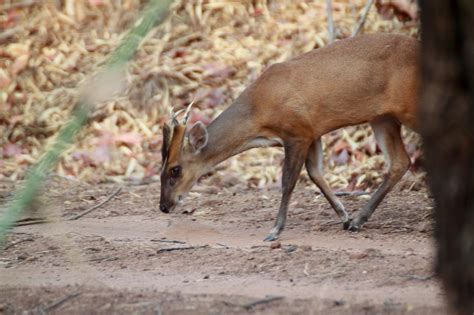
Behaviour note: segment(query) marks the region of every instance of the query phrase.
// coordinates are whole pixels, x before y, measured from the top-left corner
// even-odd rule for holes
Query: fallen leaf
[[[348,163],[349,161],[349,154],[347,150],[346,149],[342,149],[339,154],[333,154],[331,158],[333,162],[334,160],[335,165],[343,165]]]
[[[122,144],[134,145],[138,145],[142,142],[142,138],[139,134],[133,133],[122,133],[124,134],[115,135],[113,138],[115,143],[117,144],[124,143]]]
[[[10,44],[6,47],[5,52],[11,57],[16,58],[19,56],[24,55],[28,55],[29,53],[29,45],[25,44],[17,43],[13,43],[11,44]]]
[[[377,0],[375,4],[378,12],[383,18],[387,19],[391,19],[395,16],[402,21],[413,20],[417,20],[418,16],[418,6],[415,0]]]
[[[5,88],[11,83],[11,79],[9,75],[4,69],[0,69],[0,90]]]
[[[89,0],[89,4],[92,6],[99,6],[103,4],[103,0]]]
[[[27,64],[28,64],[29,56],[27,53],[16,58],[14,62],[10,68],[10,74],[11,72],[12,76],[16,76],[19,73],[26,68]]]
[[[9,143],[3,146],[3,156],[6,158],[14,157],[19,155],[23,152],[22,151],[21,147],[14,143]]]

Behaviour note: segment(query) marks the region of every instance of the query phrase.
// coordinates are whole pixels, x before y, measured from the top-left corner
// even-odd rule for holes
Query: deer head
[[[177,203],[182,201],[198,178],[203,174],[203,169],[197,158],[203,148],[206,147],[208,140],[208,133],[204,124],[198,120],[188,131],[187,124],[193,103],[191,103],[187,108],[174,113],[172,111],[170,121],[163,126],[162,159],[160,209],[163,212],[167,213],[174,209]],[[182,120],[178,120],[178,116],[184,112]]]

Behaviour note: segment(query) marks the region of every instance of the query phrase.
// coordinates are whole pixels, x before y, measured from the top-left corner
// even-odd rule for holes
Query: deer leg
[[[313,182],[321,191],[324,195],[343,223],[344,229],[348,229],[350,221],[349,216],[344,207],[342,203],[335,195],[332,191],[324,178],[323,173],[323,152],[321,138],[317,138],[310,146],[306,160],[306,167],[308,174],[310,178]]]
[[[357,231],[368,220],[385,196],[403,176],[409,168],[410,160],[401,138],[400,131],[401,127],[397,120],[390,117],[382,117],[369,123],[372,127],[377,142],[384,155],[385,160],[388,165],[388,172],[385,176],[385,178],[381,185],[372,196],[368,202],[351,222],[349,228],[350,231]]]
[[[268,235],[263,241],[275,241],[284,228],[286,221],[288,206],[292,193],[298,179],[307,154],[308,144],[304,142],[293,142],[289,143],[284,143],[285,156],[282,179],[282,197],[275,225]]]

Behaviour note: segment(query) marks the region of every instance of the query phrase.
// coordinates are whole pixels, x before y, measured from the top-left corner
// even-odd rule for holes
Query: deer
[[[358,231],[371,216],[386,195],[403,176],[409,168],[410,160],[401,137],[401,124],[416,131],[416,108],[419,83],[418,68],[419,43],[416,39],[403,35],[378,33],[363,35],[337,41],[284,62],[272,64],[236,98],[234,102],[207,126],[198,121],[191,126],[187,126],[191,105],[171,115],[171,119],[163,127],[160,211],[168,213],[181,203],[196,181],[219,163],[246,150],[259,147],[282,146],[284,150],[284,159],[282,173],[282,197],[274,226],[264,241],[275,241],[284,229],[291,196],[304,164],[310,178],[323,194],[340,219],[345,230]],[[373,130],[375,139],[383,155],[387,170],[382,182],[361,210],[352,218],[323,177],[323,150],[321,138],[326,133],[344,127],[368,122]],[[183,119],[178,118],[184,112]]]

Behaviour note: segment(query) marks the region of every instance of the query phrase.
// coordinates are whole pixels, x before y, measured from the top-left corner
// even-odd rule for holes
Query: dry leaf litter
[[[75,143],[62,157],[54,172],[60,176],[71,177],[90,182],[108,182],[157,180],[161,163],[161,126],[168,116],[170,106],[179,109],[196,99],[191,122],[198,120],[208,123],[226,108],[248,84],[257,78],[267,66],[328,44],[325,1],[256,0],[252,1],[175,1],[168,19],[149,34],[122,78],[126,81],[126,90],[110,100],[98,104],[87,127],[80,132]],[[0,179],[21,180],[28,167],[38,160],[69,116],[85,79],[92,76],[118,44],[137,17],[146,2],[135,0],[65,0],[61,1],[3,1],[0,10]],[[358,126],[343,129],[324,136],[326,177],[333,189],[357,190],[370,189],[382,181],[384,163],[368,126]],[[283,156],[282,149],[252,149],[217,166],[213,177],[202,179],[207,183],[225,186],[239,184],[262,188],[279,184]],[[333,14],[336,39],[349,37],[361,14],[366,1],[333,1]],[[418,36],[416,22],[401,22],[393,18],[383,19],[373,7],[368,15],[363,32],[395,32]],[[420,154],[418,135],[404,130],[405,143],[413,161],[418,161]],[[412,177],[410,188],[422,180],[423,174],[416,171]],[[87,85],[89,95],[99,94],[103,87]]]

